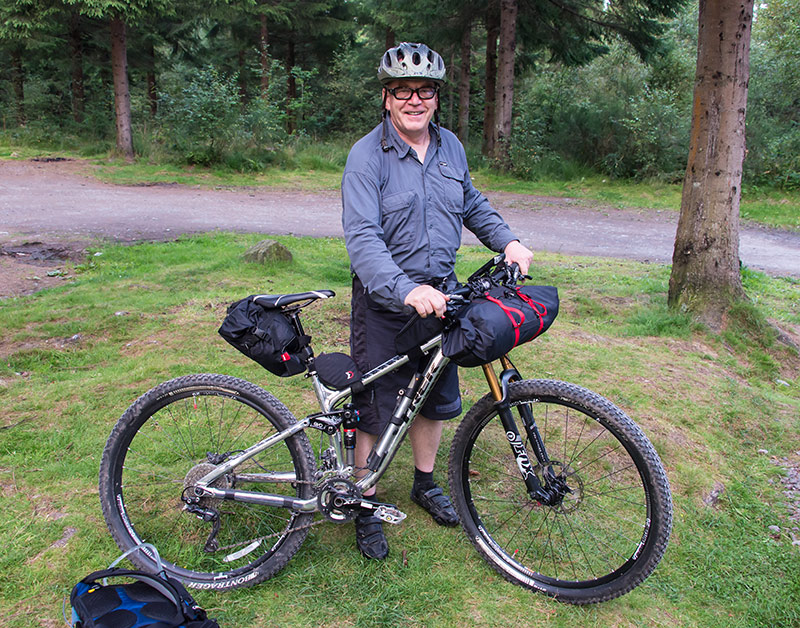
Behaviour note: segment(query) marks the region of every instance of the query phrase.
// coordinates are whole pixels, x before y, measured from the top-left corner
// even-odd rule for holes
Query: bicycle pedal
[[[386,505],[379,505],[373,513],[376,517],[385,522],[396,525],[402,522],[407,516],[407,515],[394,506]]]

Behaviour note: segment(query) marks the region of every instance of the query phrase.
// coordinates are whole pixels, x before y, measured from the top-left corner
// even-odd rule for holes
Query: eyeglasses
[[[396,99],[405,101],[410,100],[415,92],[421,100],[429,100],[435,97],[439,91],[437,87],[426,86],[414,89],[409,87],[386,88],[387,92],[391,94]]]

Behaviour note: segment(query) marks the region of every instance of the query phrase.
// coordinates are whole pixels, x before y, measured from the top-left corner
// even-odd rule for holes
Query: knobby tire
[[[297,422],[288,409],[267,391],[246,381],[224,375],[202,374],[182,377],[160,384],[137,399],[119,420],[107,441],[100,468],[100,496],[103,513],[111,534],[121,549],[127,550],[144,541],[156,545],[168,573],[194,588],[225,589],[253,585],[272,577],[289,561],[306,537],[313,514],[227,500],[202,498],[202,507],[219,512],[218,551],[203,550],[214,524],[186,511],[181,496],[186,487],[210,471],[220,460],[284,429]],[[311,496],[315,470],[314,456],[306,435],[300,432],[258,454],[213,483],[214,487],[264,492],[305,499]],[[143,569],[154,570],[154,560],[143,550],[131,554],[132,561]],[[264,481],[265,473],[284,473],[284,482]]]
[[[450,451],[449,472],[451,495],[467,536],[490,565],[509,581],[574,604],[588,604],[612,599],[628,592],[649,576],[663,556],[671,530],[672,506],[668,481],[657,453],[642,432],[618,407],[596,394],[572,384],[547,380],[525,380],[509,385],[509,401],[536,475],[543,481],[545,469],[538,463],[523,428],[519,408],[530,407],[549,456],[552,471],[570,487],[560,503],[548,506],[535,501],[528,494],[492,398],[489,394],[473,406],[457,429]]]

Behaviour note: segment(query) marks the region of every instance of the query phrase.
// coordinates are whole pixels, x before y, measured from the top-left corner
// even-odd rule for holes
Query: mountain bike
[[[100,467],[100,495],[104,517],[117,544],[126,551],[144,542],[157,546],[167,572],[192,587],[220,590],[254,585],[275,575],[299,549],[311,527],[325,521],[343,523],[366,511],[389,523],[398,524],[406,517],[395,505],[362,499],[362,494],[383,476],[413,420],[449,359],[443,353],[441,331],[405,354],[399,354],[361,377],[365,386],[414,358],[420,360],[420,368],[399,396],[392,420],[375,444],[365,469],[354,468],[354,448],[357,408],[350,402],[354,386],[332,387],[322,382],[309,342],[306,373],[321,410],[298,420],[278,398],[250,381],[219,374],[187,375],[162,383],[139,397],[121,416],[107,442]],[[507,354],[494,363],[481,365],[490,390],[466,414],[455,431],[449,455],[449,490],[465,534],[488,564],[510,582],[576,604],[596,603],[626,594],[652,573],[665,551],[672,526],[672,505],[669,483],[658,454],[639,427],[614,404],[589,390],[570,383],[544,379],[523,379]],[[514,286],[520,275],[499,254],[450,294],[453,305],[470,299],[497,285]],[[335,296],[329,289],[295,294],[265,296],[262,305],[281,309],[302,337],[301,310],[319,299]],[[154,558],[145,548],[130,555],[141,569],[154,569]],[[322,444],[315,453],[308,435],[319,432]]]

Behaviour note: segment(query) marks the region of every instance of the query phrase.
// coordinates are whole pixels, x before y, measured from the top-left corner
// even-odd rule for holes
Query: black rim
[[[116,460],[113,488],[116,514],[121,520],[121,524],[133,541],[133,545],[142,541],[151,542],[161,540],[146,538],[148,534],[140,534],[139,529],[143,527],[144,515],[140,512],[133,517],[128,505],[134,499],[126,496],[137,483],[131,484],[131,472],[137,470],[127,465],[129,458],[131,444],[135,442],[137,437],[147,437],[140,430],[163,411],[183,402],[205,406],[206,417],[210,418],[209,400],[222,399],[224,407],[227,401],[233,408],[238,403],[244,404],[253,415],[247,425],[243,425],[239,434],[230,439],[230,445],[242,449],[253,443],[242,440],[243,435],[260,417],[263,424],[269,424],[272,430],[278,429],[266,415],[259,411],[259,405],[236,392],[204,389],[200,386],[194,386],[194,390],[188,390],[162,399],[152,405],[152,410],[126,432],[126,438],[117,442],[118,451],[124,452]],[[256,555],[248,555],[252,560],[245,565],[224,571],[214,570],[200,571],[179,566],[170,560],[171,551],[162,552],[162,559],[166,567],[174,574],[192,579],[207,579],[222,575],[227,579],[234,579],[251,572],[266,561],[280,549],[289,537],[291,529],[299,515],[286,509],[285,525],[279,530],[269,528],[269,535],[279,533],[277,537],[271,537],[263,540]],[[175,448],[189,450],[197,447],[194,436],[187,433],[181,434],[179,429],[169,440]],[[220,509],[238,507],[252,512],[263,518],[274,517],[267,508],[235,502],[221,502]],[[169,491],[172,509],[183,507],[177,503],[183,487],[176,485],[176,476],[164,477],[149,483],[173,483]],[[197,520],[199,531],[211,532],[211,524],[202,523],[191,513],[183,512],[175,518],[175,529],[186,519]],[[224,412],[220,409],[216,439],[218,444],[222,443],[225,425],[221,422]],[[185,457],[185,469],[192,467],[190,460],[199,462],[204,454],[193,451],[193,456]],[[297,468],[296,453],[288,446],[282,449],[290,453],[293,470]],[[293,496],[301,496],[304,486],[298,484]],[[161,530],[160,535],[178,538],[180,534],[169,534]],[[125,491],[120,484],[125,468]],[[202,547],[205,538],[194,543]],[[151,472],[147,475],[153,479],[157,475]],[[273,492],[274,486],[269,486],[269,492]],[[209,431],[210,437],[214,440],[213,432]],[[185,551],[182,543],[180,551]],[[231,553],[237,550],[231,547]]]
[[[558,452],[548,451],[558,475],[564,477],[573,491],[582,490],[585,497],[600,489],[585,485],[587,479],[604,483],[602,496],[610,502],[627,502],[629,511],[640,513],[637,519],[628,523],[629,529],[639,528],[639,536],[632,538],[627,534],[612,531],[606,539],[579,530],[566,518],[579,512],[584,504],[571,502],[572,494],[565,497],[566,503],[552,507],[540,505],[526,496],[519,500],[520,493],[525,493],[524,485],[514,465],[509,447],[504,443],[503,457],[495,459],[495,452],[482,452],[499,468],[508,470],[506,479],[519,488],[518,493],[495,501],[514,505],[505,510],[506,520],[488,520],[494,516],[480,513],[476,502],[490,506],[487,496],[473,494],[473,485],[478,483],[481,471],[471,466],[475,448],[480,448],[480,437],[487,434],[492,422],[503,432],[498,416],[494,412],[473,431],[463,458],[462,479],[466,501],[476,527],[475,531],[484,541],[484,546],[502,561],[515,566],[521,575],[545,586],[572,589],[585,589],[601,586],[619,578],[628,572],[642,554],[650,535],[652,505],[647,483],[639,468],[643,464],[623,439],[589,410],[561,399],[539,396],[535,408],[552,407],[565,409],[567,420],[596,424],[603,429],[597,432],[608,441],[616,443],[615,452],[624,452],[631,466],[621,471],[611,468],[590,477],[588,467],[601,464],[603,457],[588,458],[589,465],[576,462],[577,458],[597,448],[599,436],[594,440],[581,436],[571,449],[565,448]],[[619,557],[614,569],[589,577],[566,577],[569,570],[575,575],[582,570],[600,569],[597,551]],[[610,482],[622,473],[633,478],[631,470],[635,471],[636,485],[611,487]],[[547,446],[550,416],[544,425],[538,424]],[[565,541],[563,550],[554,546],[554,535]],[[642,494],[634,499],[625,493],[634,488]],[[609,522],[621,517],[609,512],[606,516]],[[552,567],[557,577],[545,575],[544,571]],[[530,540],[525,537],[526,530],[539,538]],[[581,542],[581,535],[597,543]],[[620,547],[627,549],[619,553]],[[521,560],[533,565],[527,566]]]

